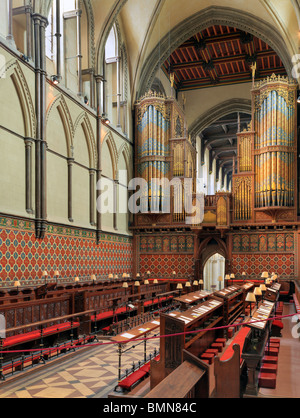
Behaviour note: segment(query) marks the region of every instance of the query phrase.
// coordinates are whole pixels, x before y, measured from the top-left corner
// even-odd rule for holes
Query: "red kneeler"
[[[214,356],[215,357],[213,353],[203,353],[200,357],[201,360],[208,360],[209,364],[212,364],[214,360]]]
[[[272,373],[264,373],[260,372],[259,374],[258,383],[259,387],[266,388],[275,389],[276,387],[276,374]]]
[[[260,370],[261,373],[272,373],[277,374],[277,364],[267,363],[263,363]]]
[[[271,356],[265,355],[262,360],[265,365],[267,363],[272,364],[277,364],[278,360],[278,356]]]
[[[279,352],[278,348],[268,347],[266,347],[265,350],[265,355],[272,356],[276,356],[278,357]]]
[[[217,349],[212,348],[208,349],[204,352],[207,353],[212,353],[216,356],[217,356],[219,351],[218,350],[218,349]]]
[[[224,346],[225,348],[226,340],[225,338],[218,338],[214,341],[217,343],[222,343],[223,344],[223,348]]]
[[[212,345],[211,343],[211,348],[214,348],[219,350],[217,351],[221,352],[223,349],[223,343],[213,343]]]
[[[233,327],[229,327],[227,332],[228,334],[228,338],[232,338],[234,334],[235,330],[235,328]]]

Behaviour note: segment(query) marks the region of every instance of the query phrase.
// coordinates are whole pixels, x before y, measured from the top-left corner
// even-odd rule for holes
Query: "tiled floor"
[[[46,369],[40,369],[28,376],[20,377],[17,381],[8,382],[4,385],[0,385],[0,398],[106,398],[108,393],[112,391],[117,384],[118,380],[118,366],[119,358],[116,344],[107,344],[107,341],[102,341],[103,345],[92,347],[87,351],[80,353],[80,352],[63,362],[56,364]],[[122,373],[131,368],[133,361],[143,360],[144,354],[144,342],[138,344],[134,344],[134,348],[122,354]],[[147,354],[153,353],[155,349],[159,349],[159,339],[155,338],[147,341]],[[133,344],[127,344],[126,349],[133,346]]]

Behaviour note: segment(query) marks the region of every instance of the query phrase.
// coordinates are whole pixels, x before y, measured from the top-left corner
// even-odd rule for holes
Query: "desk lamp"
[[[254,293],[252,292],[248,292],[245,300],[247,302],[249,302],[250,308],[250,317],[252,317],[251,307],[253,302],[255,303],[256,302],[256,298]]]

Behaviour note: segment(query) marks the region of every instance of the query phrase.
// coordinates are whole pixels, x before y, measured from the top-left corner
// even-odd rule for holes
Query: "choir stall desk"
[[[266,344],[270,334],[270,322],[269,318],[274,311],[275,303],[265,300],[260,305],[256,310],[247,326],[251,328],[251,332],[250,336],[246,338],[242,354],[242,358],[246,361],[248,380],[245,392],[245,396],[256,396],[258,392],[258,382],[256,370],[263,357]]]
[[[202,291],[198,291],[194,292],[188,293],[178,297],[174,298],[174,300],[180,303],[182,309],[186,310],[187,309],[192,305],[197,304],[202,301],[210,295],[210,292]]]
[[[160,319],[155,319],[140,325],[130,330],[121,333],[114,337],[110,340],[118,343],[118,355],[119,359],[118,376],[118,382],[122,381],[121,380],[121,364],[122,360],[123,346],[130,342],[145,336],[151,332],[160,327]],[[144,360],[146,363],[146,347],[147,341],[145,338],[144,343]]]

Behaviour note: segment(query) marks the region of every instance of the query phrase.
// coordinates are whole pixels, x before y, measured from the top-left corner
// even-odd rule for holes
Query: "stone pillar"
[[[102,171],[101,156],[101,144],[102,122],[102,98],[103,76],[95,76],[96,82],[96,89],[97,111],[97,134],[96,138],[97,144],[97,164],[96,175],[97,185],[101,182]],[[97,243],[99,243],[101,234],[101,205],[100,207],[101,192],[97,186],[97,211],[96,224],[97,225],[96,236]]]
[[[121,110],[120,108],[121,104],[121,100],[120,83],[120,57],[117,57],[116,61],[117,63],[117,127],[120,128],[121,128],[121,119],[120,114]]]
[[[32,214],[33,214],[32,201],[32,145],[34,141],[34,139],[30,138],[25,138],[25,183],[26,209],[27,213]]]
[[[82,97],[83,88],[82,79],[82,63],[81,42],[81,20],[82,10],[76,10],[77,31],[77,63],[78,83],[78,97]]]
[[[45,29],[48,23],[46,18],[38,14],[32,16],[34,24],[34,38],[35,60],[35,97],[36,119],[37,127],[36,131],[35,164],[35,176],[36,230],[36,237],[43,239],[45,235],[46,227],[46,155],[45,128],[46,100],[46,80],[45,47]]]
[[[89,169],[90,188],[90,223],[93,227],[95,224],[95,178],[96,170],[92,169]]]
[[[72,203],[72,189],[73,191],[72,184],[72,175],[74,158],[69,158],[67,159],[68,171],[68,218],[70,222],[73,222],[72,211],[73,208]]]

